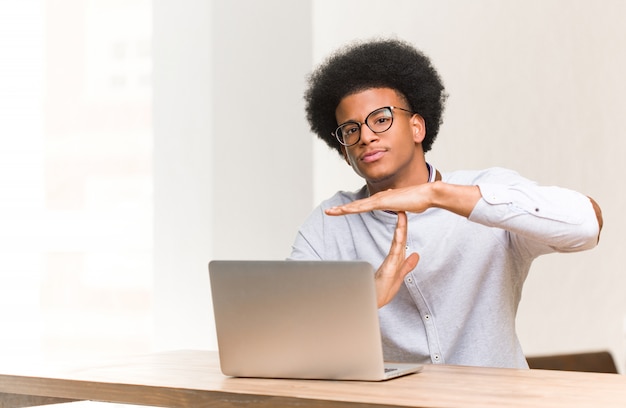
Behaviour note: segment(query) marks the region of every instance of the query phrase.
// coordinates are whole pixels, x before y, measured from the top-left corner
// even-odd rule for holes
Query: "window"
[[[151,334],[152,250],[151,2],[147,0],[87,0],[79,2],[15,1],[0,2],[0,320],[4,326],[0,346],[5,351],[40,351],[46,355],[70,352],[107,353],[142,351],[149,347]]]

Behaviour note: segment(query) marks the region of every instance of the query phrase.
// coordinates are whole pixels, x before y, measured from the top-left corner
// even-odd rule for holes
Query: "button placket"
[[[444,363],[437,334],[434,318],[415,280],[410,273],[405,278],[405,283],[417,307],[426,332],[426,337],[432,363],[436,364],[440,364]]]

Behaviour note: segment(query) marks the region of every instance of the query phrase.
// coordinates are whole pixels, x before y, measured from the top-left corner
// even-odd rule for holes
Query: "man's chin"
[[[375,174],[361,175],[366,181],[369,186],[376,187],[376,190],[379,191],[390,188],[391,187],[384,187],[391,185],[393,179],[392,175],[386,174],[382,174],[378,173],[380,174]]]

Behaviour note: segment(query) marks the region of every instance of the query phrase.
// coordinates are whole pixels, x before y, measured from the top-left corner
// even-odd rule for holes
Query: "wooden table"
[[[420,373],[379,383],[367,382],[231,378],[221,375],[217,353],[209,351],[175,351],[133,357],[102,363],[79,366],[27,366],[6,368],[0,360],[0,407],[19,407],[74,400],[88,400],[168,407],[335,407],[508,407],[626,407],[626,375],[607,374],[429,365]]]

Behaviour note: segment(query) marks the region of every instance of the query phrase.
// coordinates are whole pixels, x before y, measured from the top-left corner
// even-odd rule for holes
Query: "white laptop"
[[[384,363],[375,292],[373,267],[366,262],[328,261],[210,261],[209,270],[221,369],[227,376],[250,377],[316,379],[380,381],[420,371],[423,365]]]

